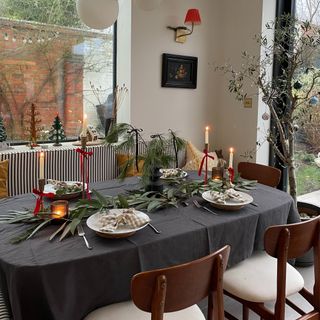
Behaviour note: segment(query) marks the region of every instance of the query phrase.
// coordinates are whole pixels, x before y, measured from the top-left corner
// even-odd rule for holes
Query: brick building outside
[[[28,113],[31,103],[35,104],[42,120],[41,125],[43,129],[41,138],[46,140],[46,133],[50,128],[57,113],[58,113],[64,125],[65,131],[68,138],[77,137],[81,131],[83,114],[87,112],[90,123],[100,126],[95,106],[101,103],[110,92],[112,85],[112,60],[108,59],[112,54],[112,38],[109,34],[86,31],[79,29],[48,25],[38,23],[6,19],[0,18],[0,112],[4,119],[8,134],[9,140],[26,140],[25,129],[28,124]],[[90,87],[89,83],[93,83],[95,87],[100,87],[100,97],[95,96]]]

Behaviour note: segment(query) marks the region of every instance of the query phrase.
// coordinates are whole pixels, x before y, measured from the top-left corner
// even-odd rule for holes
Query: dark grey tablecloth
[[[291,197],[284,192],[262,185],[257,185],[257,189],[250,192],[259,207],[249,205],[239,211],[233,212],[226,212],[213,209],[220,215],[216,216],[196,208],[191,203],[188,207],[168,209],[149,214],[153,223],[162,233],[157,235],[151,228],[146,227],[127,239],[106,239],[98,236],[85,226],[85,231],[93,250],[87,250],[82,239],[77,236],[68,238],[60,242],[56,240],[49,243],[48,238],[56,227],[50,227],[37,234],[35,238],[16,245],[9,244],[10,239],[23,231],[24,225],[0,225],[0,268],[1,284],[8,297],[12,312],[15,320],[80,320],[89,312],[101,306],[129,299],[130,279],[134,274],[144,270],[168,266],[189,261],[204,256],[228,243],[232,248],[229,264],[234,264],[250,256],[255,249],[263,249],[263,234],[266,228],[271,225],[297,222],[299,218]],[[114,181],[96,184],[94,188],[104,194],[114,195],[137,186],[137,180],[133,178],[121,183]],[[33,206],[35,202],[33,195],[25,195],[0,201],[0,214],[12,209],[20,209]]]

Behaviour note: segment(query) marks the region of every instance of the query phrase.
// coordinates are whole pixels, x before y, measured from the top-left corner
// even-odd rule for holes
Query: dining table
[[[263,250],[263,236],[267,227],[274,225],[299,222],[299,216],[292,198],[285,192],[258,183],[254,189],[246,191],[254,198],[254,204],[249,204],[236,211],[224,211],[213,207],[199,196],[195,196],[187,200],[187,205],[162,209],[148,214],[152,223],[161,233],[157,233],[151,228],[147,226],[126,238],[105,238],[98,235],[83,223],[85,234],[93,250],[88,250],[82,238],[77,235],[67,237],[61,242],[59,238],[49,241],[49,237],[58,226],[52,225],[42,230],[30,239],[14,245],[11,240],[29,227],[24,224],[0,224],[0,284],[6,303],[12,314],[14,320],[80,320],[96,308],[130,299],[130,282],[133,275],[142,271],[171,266],[203,257],[227,244],[231,246],[229,266],[234,265],[252,255],[254,250]],[[141,185],[138,177],[130,177],[123,181],[113,180],[91,184],[90,188],[94,189],[103,195],[115,195],[136,189]],[[26,194],[0,200],[0,215],[12,210],[21,210],[34,207],[36,198],[31,194]],[[193,199],[213,210],[215,215],[193,205]],[[197,175],[188,174],[193,178]]]

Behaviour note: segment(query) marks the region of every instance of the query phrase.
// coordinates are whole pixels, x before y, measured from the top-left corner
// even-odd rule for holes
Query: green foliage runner
[[[50,242],[60,234],[59,241],[61,241],[67,236],[74,235],[78,224],[93,214],[115,208],[126,208],[133,207],[138,210],[146,211],[151,213],[167,207],[177,207],[184,201],[194,196],[199,195],[208,190],[223,191],[223,183],[210,180],[206,186],[203,180],[188,180],[186,181],[172,180],[169,187],[160,193],[142,191],[144,189],[130,191],[124,194],[120,194],[116,196],[104,196],[93,189],[94,199],[88,200],[79,200],[74,209],[70,209],[68,218],[60,219],[64,222],[49,236]],[[17,237],[11,240],[12,243],[18,243],[31,238],[38,232],[52,223],[54,219],[50,216],[49,212],[50,208],[47,208],[45,212],[40,212],[38,215],[34,216],[32,208],[25,211],[13,211],[0,215],[0,223],[7,223],[11,224],[20,223],[26,224],[32,226]],[[256,182],[243,179],[237,176],[235,179],[235,189],[243,191],[254,189]]]

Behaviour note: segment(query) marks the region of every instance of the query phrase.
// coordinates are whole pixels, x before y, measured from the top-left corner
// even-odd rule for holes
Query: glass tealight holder
[[[217,181],[222,181],[223,177],[223,173],[224,171],[223,167],[213,167],[212,170],[212,180]]]
[[[68,215],[68,201],[64,200],[58,200],[52,202],[50,207],[51,211],[51,217],[55,219],[59,219],[66,218]]]

